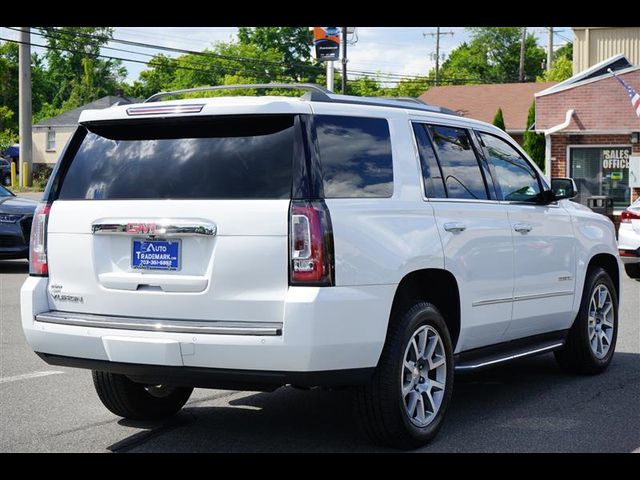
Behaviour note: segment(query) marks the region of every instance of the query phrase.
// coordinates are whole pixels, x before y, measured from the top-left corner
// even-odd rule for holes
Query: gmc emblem
[[[154,223],[127,223],[125,229],[125,233],[148,235],[157,235],[157,225]]]

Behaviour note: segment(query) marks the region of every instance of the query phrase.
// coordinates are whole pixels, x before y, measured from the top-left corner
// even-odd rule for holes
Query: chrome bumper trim
[[[203,321],[160,319],[150,319],[146,318],[113,316],[57,311],[49,311],[35,315],[35,321],[43,323],[98,328],[104,328],[128,330],[202,334],[243,335],[270,336],[281,336],[283,324],[279,322],[263,322],[219,321]]]

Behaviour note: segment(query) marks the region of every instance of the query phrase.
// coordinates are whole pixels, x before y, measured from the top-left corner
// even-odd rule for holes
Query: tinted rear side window
[[[137,123],[132,122],[91,126],[67,170],[58,197],[64,199],[274,199],[290,198],[291,193],[294,133],[294,116],[240,116],[223,118],[159,120]]]
[[[416,142],[418,147],[425,191],[426,196],[430,198],[446,198],[446,193],[441,172],[430,140],[425,129],[425,124],[414,123],[413,127],[416,138]]]
[[[448,198],[473,199],[488,199],[484,180],[468,131],[464,129],[446,126],[434,126],[429,127],[445,182]]]
[[[385,119],[323,115],[314,116],[324,181],[324,197],[329,198],[362,197],[391,197],[393,192],[393,172],[390,133],[388,123]]]

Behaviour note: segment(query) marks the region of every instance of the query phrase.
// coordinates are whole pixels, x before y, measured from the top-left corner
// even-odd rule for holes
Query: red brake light
[[[33,219],[30,239],[29,274],[36,276],[48,276],[47,249],[47,239],[46,235],[47,231],[48,216],[51,208],[51,204],[41,203],[36,208]]]
[[[333,236],[329,212],[323,201],[292,201],[290,212],[290,284],[295,285],[306,285],[329,286],[334,284]]]
[[[628,210],[624,210],[621,215],[621,220],[620,218],[621,223],[631,223],[632,220],[640,220],[640,214],[637,214],[632,212]]]

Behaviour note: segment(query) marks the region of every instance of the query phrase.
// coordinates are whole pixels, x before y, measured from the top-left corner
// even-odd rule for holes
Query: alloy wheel
[[[447,371],[445,348],[441,337],[435,329],[428,325],[423,325],[415,331],[411,337],[405,350],[401,375],[402,396],[406,413],[413,424],[419,427],[424,427],[431,423],[438,413],[444,397]]]

